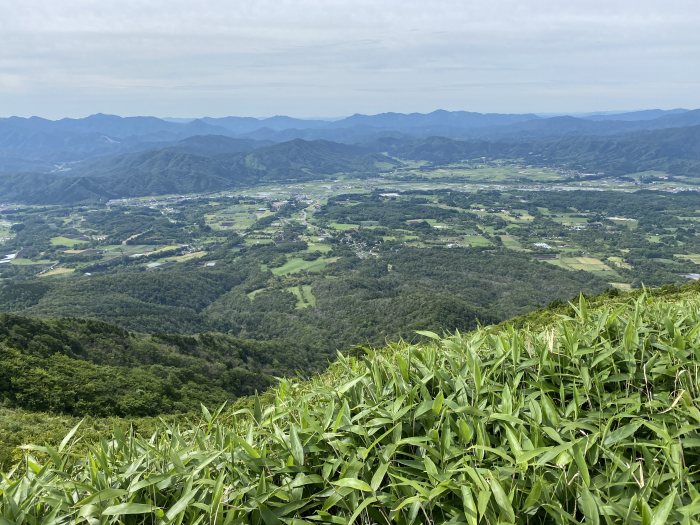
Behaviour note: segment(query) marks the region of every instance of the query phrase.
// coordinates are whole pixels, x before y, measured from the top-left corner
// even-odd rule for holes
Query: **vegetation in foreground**
[[[70,433],[58,447],[28,447],[24,461],[0,480],[0,514],[4,523],[390,523],[678,523],[695,524],[700,510],[700,297],[694,288],[655,297],[646,293],[589,303],[584,299],[544,326],[536,316],[533,328],[502,325],[442,339],[426,331],[427,344],[394,346],[356,359],[341,356],[328,371],[310,382],[285,381],[264,396],[213,414],[204,409],[201,423],[186,428],[167,423],[148,437],[124,431],[84,447]]]

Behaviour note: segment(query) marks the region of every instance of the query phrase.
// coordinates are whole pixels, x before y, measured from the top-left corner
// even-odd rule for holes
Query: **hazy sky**
[[[169,116],[274,115],[325,116],[392,111],[430,111],[437,108],[501,112],[551,112],[700,106],[700,1],[694,0],[235,0],[0,0],[0,115],[82,116],[96,112]]]

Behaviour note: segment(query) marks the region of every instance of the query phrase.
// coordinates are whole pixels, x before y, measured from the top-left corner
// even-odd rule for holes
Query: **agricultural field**
[[[291,287],[287,289],[289,292],[293,293],[297,300],[296,307],[298,309],[309,307],[312,307],[316,305],[316,299],[312,291],[312,287],[309,285],[301,285],[299,286]]]
[[[277,276],[284,276],[304,271],[305,272],[317,272],[322,270],[330,263],[335,262],[336,259],[330,258],[319,257],[313,260],[307,260],[300,258],[293,257],[288,260],[282,266],[270,269],[272,273]]]
[[[56,246],[70,248],[80,247],[90,242],[86,239],[76,239],[63,236],[59,236],[51,238],[51,245]]]
[[[420,163],[369,179],[357,179],[340,174],[335,181],[311,181],[290,185],[271,185],[222,194],[130,199],[100,207],[53,207],[39,212],[29,206],[0,214],[0,238],[6,255],[17,254],[8,267],[22,267],[21,278],[50,274],[72,278],[130,270],[162,271],[175,264],[197,264],[204,269],[222,259],[221,247],[237,239],[224,258],[230,258],[240,251],[270,249],[292,240],[299,244],[280,261],[261,260],[259,264],[280,280],[279,289],[294,288],[287,280],[302,272],[323,273],[330,262],[338,259],[332,253],[349,249],[359,258],[378,257],[383,248],[400,245],[428,250],[442,247],[493,250],[506,249],[573,272],[583,271],[607,281],[610,286],[627,287],[681,280],[697,272],[700,249],[696,228],[700,215],[691,193],[633,192],[641,182],[600,181],[594,189],[589,180],[573,181],[571,173],[494,161],[489,164],[464,164],[432,168]],[[10,225],[29,221],[35,226],[10,235]]]
[[[572,270],[580,270],[595,273],[614,273],[612,269],[601,260],[593,257],[561,257],[555,260],[557,264],[559,264]]]
[[[519,165],[496,164],[459,170],[498,173],[497,181],[469,181],[442,172],[426,181],[433,167],[422,165],[365,179],[340,174],[336,180],[264,185],[225,193],[131,199],[83,206],[13,207],[0,212],[0,220],[12,233],[0,245],[0,303],[4,311],[24,315],[50,317],[90,317],[134,331],[191,334],[209,331],[229,333],[255,341],[277,340],[301,359],[294,370],[318,370],[341,348],[410,337],[418,329],[464,330],[485,322],[503,320],[583,291],[587,293],[685,282],[698,276],[700,212],[696,192],[638,191],[636,184],[620,182],[616,190],[588,186],[594,181],[573,181],[567,172],[554,182],[536,181],[536,177],[552,177],[558,172]]]
[[[700,254],[676,254],[676,256],[682,259],[688,260],[696,264],[700,265]]]
[[[404,177],[408,175],[421,176],[428,180],[442,179],[453,180],[462,180],[470,182],[493,183],[509,183],[520,182],[524,180],[531,182],[553,182],[562,180],[562,173],[555,169],[527,167],[523,166],[515,167],[507,163],[456,163],[429,170],[421,169],[403,169],[399,171]]]

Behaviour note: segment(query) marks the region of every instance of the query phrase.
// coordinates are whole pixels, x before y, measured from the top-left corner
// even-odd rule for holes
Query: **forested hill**
[[[655,170],[664,171],[676,176],[686,176],[697,179],[700,172],[700,126],[687,127],[629,133],[603,137],[586,135],[544,139],[510,137],[497,140],[458,140],[442,137],[409,140],[389,138],[377,141],[374,147],[388,152],[392,155],[405,159],[430,161],[438,165],[483,157],[492,159],[505,158],[522,159],[531,164],[546,166],[556,165],[589,172],[600,172],[604,175],[618,176],[631,173]]]
[[[219,136],[194,137],[165,147],[89,160],[56,173],[23,173],[0,176],[0,197],[2,201],[48,204],[100,201],[127,197],[220,191],[258,183],[323,179],[342,173],[368,176],[401,163],[380,153],[375,153],[359,147],[323,141],[305,141],[297,139],[287,143],[269,145],[264,142],[229,139]]]
[[[293,374],[295,370],[312,370],[309,358],[297,349],[292,353],[281,343],[246,340],[223,334],[201,334],[196,336],[146,335],[133,333],[103,322],[77,319],[41,320],[0,313],[0,401],[8,407],[78,416],[152,416],[198,410],[201,402],[214,407],[228,400],[261,391],[272,385],[276,376]]]
[[[0,479],[0,515],[8,522],[103,520],[108,523],[193,522],[308,523],[556,523],[698,523],[700,416],[698,377],[700,373],[700,289],[696,285],[578,301],[501,325],[443,338],[423,331],[424,342],[366,351],[365,357],[342,358],[325,373],[310,381],[285,381],[262,396],[243,400],[229,410],[203,410],[201,419],[160,424],[153,436],[119,431],[88,447],[78,438],[90,429],[76,428],[57,446],[27,448],[25,466]]]

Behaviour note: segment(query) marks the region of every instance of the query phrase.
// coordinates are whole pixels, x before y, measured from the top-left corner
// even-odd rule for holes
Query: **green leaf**
[[[124,515],[145,514],[154,512],[159,508],[152,505],[135,503],[123,503],[118,505],[110,506],[102,512],[102,516],[115,516]]]
[[[57,449],[59,453],[63,451],[77,431],[82,424],[84,420],[82,420],[76,424],[63,439]]]
[[[355,510],[347,522],[347,525],[352,525],[354,522],[364,510],[368,506],[376,501],[377,501],[377,497],[373,496],[364,500]]]
[[[495,477],[491,477],[489,481],[494,498],[501,509],[505,514],[509,522],[515,522],[515,514],[508,496],[499,481]]]
[[[641,515],[642,525],[651,525],[653,516],[651,509],[645,499],[640,497],[638,501],[639,511]]]
[[[304,466],[304,453],[303,446],[298,436],[295,426],[291,424],[290,433],[290,443],[292,456],[297,466]]]
[[[463,508],[468,525],[478,525],[478,512],[477,508],[471,489],[465,485],[462,485],[461,488]]]
[[[212,416],[210,412],[205,405],[200,403],[201,407],[201,411],[204,418],[206,422],[210,423],[212,420]]]
[[[81,500],[74,505],[77,507],[81,507],[90,504],[94,502],[104,502],[123,496],[127,494],[126,490],[119,489],[115,489],[107,488],[109,489],[104,489],[85,498]]]
[[[441,337],[439,336],[435,333],[431,331],[416,331],[416,334],[435,340],[441,340]]]
[[[434,480],[440,481],[439,473],[437,467],[433,461],[426,455],[423,460],[425,471],[429,476],[431,478]]]
[[[674,489],[671,493],[662,500],[653,511],[653,516],[651,521],[651,525],[664,525],[666,524],[671,511],[672,510],[674,501],[676,497],[676,490]]]
[[[343,394],[349,390],[366,377],[366,374],[363,374],[346,383],[337,389],[338,396]]]
[[[444,396],[442,391],[440,391],[433,401],[432,406],[432,410],[435,415],[439,415],[440,412],[442,408],[444,401]]]
[[[600,525],[600,520],[598,506],[593,496],[588,488],[584,487],[581,496],[581,506],[585,519],[586,525]]]
[[[586,461],[584,453],[585,441],[581,440],[572,448],[572,454],[574,458],[575,462],[583,481],[585,486],[588,487],[590,486],[590,475]]]
[[[605,446],[609,446],[619,442],[633,435],[637,430],[644,423],[641,421],[634,421],[617,429],[609,434],[605,439],[603,443]]]
[[[373,492],[376,492],[380,487],[388,468],[389,464],[387,463],[381,463],[375,472],[370,483]]]
[[[483,517],[486,513],[487,508],[493,492],[489,489],[479,491],[477,498],[477,505],[479,516]]]
[[[169,522],[173,520],[186,510],[189,503],[194,497],[199,489],[192,489],[180,498],[166,513],[166,518]]]
[[[353,488],[351,489],[359,490],[365,492],[374,492],[371,486],[365,482],[356,478],[343,478],[337,481],[331,483],[334,485],[340,487]]]

